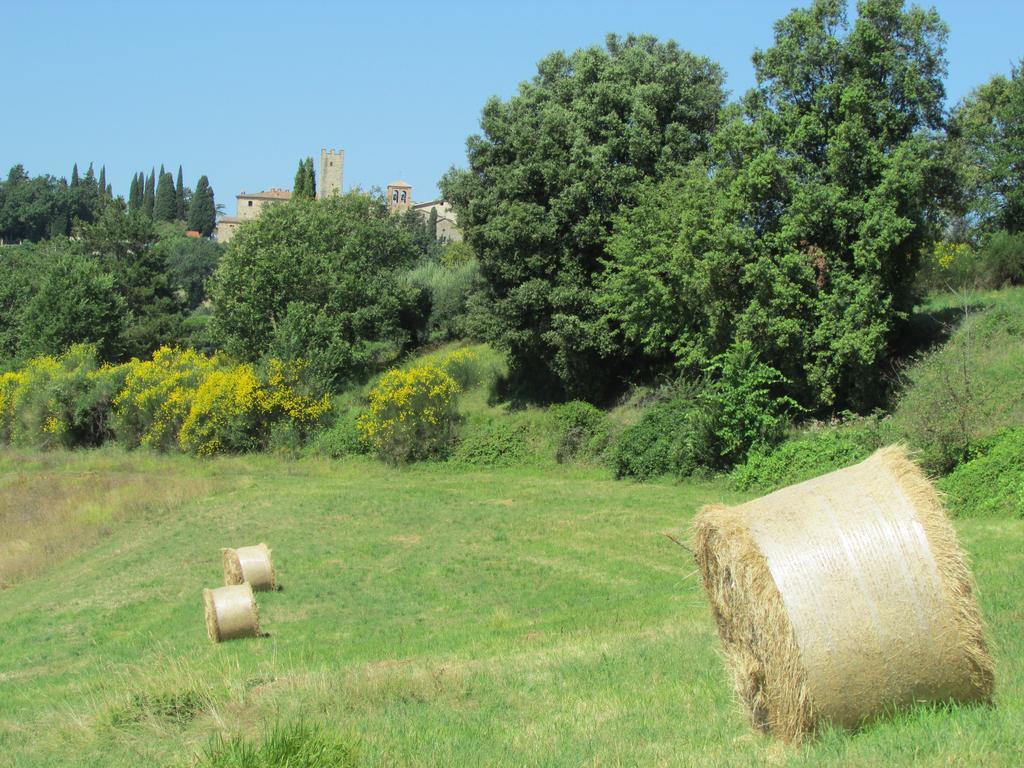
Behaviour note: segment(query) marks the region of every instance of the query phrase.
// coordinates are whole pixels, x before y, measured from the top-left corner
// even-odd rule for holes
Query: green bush
[[[435,341],[467,337],[467,304],[471,296],[484,287],[478,263],[474,257],[448,264],[431,261],[422,263],[409,272],[407,280],[414,286],[424,290],[429,297],[430,310],[427,325],[427,339]]]
[[[739,490],[758,490],[767,492],[851,465],[865,458],[884,443],[878,420],[874,418],[856,419],[840,426],[829,426],[806,431],[773,449],[756,449],[750,452],[745,463],[736,467],[731,474],[732,481]]]
[[[922,466],[932,474],[947,474],[959,463],[970,458],[975,447],[1004,428],[1024,425],[1024,399],[1020,395],[1020,382],[1024,380],[1024,305],[1016,291],[997,297],[998,304],[984,312],[969,314],[945,345],[925,355],[904,371],[901,378],[903,390],[893,414],[893,425],[896,436],[907,441],[919,453]]]
[[[591,404],[581,401],[573,401],[568,403],[553,406],[547,411],[555,432],[556,450],[556,459],[560,464],[577,459],[599,458],[607,450],[611,437],[610,421],[605,413]]]
[[[300,724],[273,728],[257,741],[251,741],[242,737],[227,739],[220,738],[211,744],[197,762],[197,768],[354,768],[360,764],[358,742],[353,738],[342,738],[318,726]]]
[[[697,399],[710,427],[712,449],[709,464],[713,469],[726,469],[743,460],[751,449],[763,450],[777,444],[782,438],[789,423],[790,415],[800,410],[793,398],[773,396],[773,391],[788,383],[777,370],[761,362],[748,341],[736,344],[727,352],[713,358],[705,368],[707,382]]]
[[[986,285],[994,289],[1007,285],[1024,285],[1024,233],[1011,234],[1003,230],[994,234],[983,247],[981,254]]]
[[[1024,518],[1024,428],[1019,427],[1003,431],[978,448],[978,455],[957,467],[951,474],[939,481],[939,488],[946,493],[947,505],[954,517],[1013,517]]]
[[[452,463],[466,466],[495,467],[515,465],[529,458],[531,452],[527,439],[526,430],[523,425],[514,425],[499,421],[477,426],[469,430],[457,447],[451,458]]]
[[[684,393],[668,401],[656,404],[646,410],[638,423],[622,430],[612,447],[610,460],[616,478],[632,477],[643,480],[662,475],[689,476],[701,466],[708,464],[711,457],[710,439],[711,435],[706,417],[697,406],[692,396]]]
[[[339,411],[335,413],[333,421],[330,425],[316,433],[309,445],[308,452],[312,455],[333,458],[340,458],[351,455],[363,454],[367,453],[367,446],[363,441],[357,425],[358,416],[346,411]]]

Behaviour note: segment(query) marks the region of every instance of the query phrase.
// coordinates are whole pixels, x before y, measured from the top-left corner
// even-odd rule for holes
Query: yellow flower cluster
[[[943,270],[947,270],[955,264],[963,260],[971,255],[971,248],[968,244],[951,242],[943,240],[939,242],[934,246],[933,257],[938,266]]]
[[[250,364],[233,365],[218,356],[208,357],[194,351],[162,347],[147,361],[132,360],[124,389],[113,399],[121,434],[134,435],[136,443],[161,448],[177,447],[193,454],[206,456],[229,451],[243,451],[264,447],[272,424],[284,419],[300,427],[311,426],[330,410],[330,398],[326,395],[317,400],[300,394],[297,389],[304,365],[271,360],[265,381]]]
[[[420,366],[408,370],[394,369],[388,371],[370,393],[368,411],[361,416],[357,423],[362,439],[387,461],[398,463],[442,455],[450,445],[456,413],[457,397],[460,391],[458,383],[439,366]]]

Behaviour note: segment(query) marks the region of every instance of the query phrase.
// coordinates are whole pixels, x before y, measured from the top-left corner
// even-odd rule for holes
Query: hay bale
[[[211,589],[204,589],[203,594],[206,626],[209,637],[214,643],[241,637],[257,637],[261,635],[257,608],[251,584],[244,583],[240,585],[232,585]]]
[[[737,691],[756,727],[795,742],[827,722],[851,728],[889,709],[919,701],[991,701],[994,673],[967,563],[934,489],[900,446],[880,450],[861,464],[783,489],[737,507],[706,507],[695,519],[695,553]]]
[[[225,585],[234,585],[248,582],[256,591],[268,591],[276,588],[276,576],[271,557],[271,551],[264,542],[258,545],[242,547],[236,549],[228,548],[222,549],[222,555],[224,574]]]

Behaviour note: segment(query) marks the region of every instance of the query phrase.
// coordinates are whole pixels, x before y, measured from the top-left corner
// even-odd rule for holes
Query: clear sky
[[[126,194],[132,172],[164,164],[173,172],[181,162],[189,186],[204,172],[230,214],[238,191],[291,186],[298,159],[311,154],[318,161],[321,146],[346,149],[345,188],[383,186],[396,178],[411,182],[416,200],[434,197],[438,179],[451,166],[465,164],[465,138],[478,130],[479,112],[489,95],[510,96],[546,53],[602,43],[606,33],[650,33],[722,63],[734,96],[753,85],[751,51],[771,44],[773,21],[800,3],[796,0],[587,2],[516,0],[501,2],[280,2],[178,1],[0,0],[0,170],[22,162],[30,174],[70,175],[72,163],[105,165],[116,194]],[[950,105],[993,74],[1006,73],[1024,54],[1024,3],[1019,0],[938,0],[936,7],[950,27],[948,97]]]

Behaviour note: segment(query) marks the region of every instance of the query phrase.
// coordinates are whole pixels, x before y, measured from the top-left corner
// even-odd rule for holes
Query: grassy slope
[[[712,622],[687,555],[658,532],[680,530],[702,502],[733,499],[722,484],[619,484],[592,470],[550,467],[481,471],[425,466],[396,472],[368,460],[282,462],[265,456],[204,461],[107,450],[44,455],[0,452],[0,490],[36,477],[132,476],[141,471],[188,490],[177,496],[135,505],[101,537],[83,539],[84,549],[0,593],[0,766],[189,764],[214,733],[259,733],[273,724],[313,719],[360,740],[364,765],[966,765],[1009,766],[1024,763],[1018,728],[1024,720],[1024,611],[1019,600],[1024,570],[1024,522],[979,520],[957,523],[974,564],[998,659],[998,705],[994,708],[917,709],[852,736],[833,733],[798,751],[750,732],[729,688]],[[271,543],[284,590],[258,599],[268,638],[213,646],[204,635],[200,590],[219,583],[219,547],[261,540]]]

